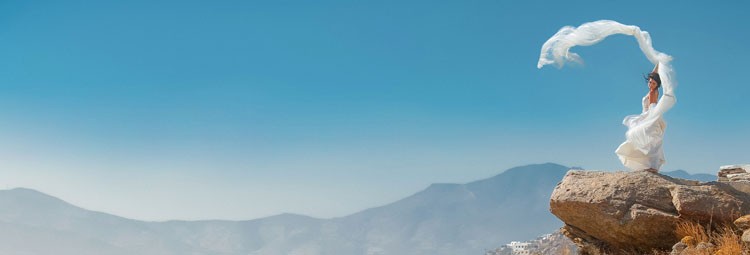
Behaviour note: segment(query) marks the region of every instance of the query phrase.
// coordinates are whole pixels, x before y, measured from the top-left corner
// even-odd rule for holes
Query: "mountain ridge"
[[[513,240],[523,240],[554,231],[563,224],[548,212],[549,193],[569,168],[552,162],[515,167],[488,178],[461,184],[451,183],[435,183],[411,195],[382,206],[372,207],[343,217],[324,219],[298,214],[286,213],[255,219],[238,221],[216,220],[184,221],[180,220],[158,221],[139,221],[80,208],[63,200],[32,189],[22,188],[0,191],[0,222],[10,225],[21,236],[41,236],[39,242],[51,242],[53,236],[64,236],[83,250],[114,246],[109,254],[253,254],[257,255],[274,254],[434,254],[480,253]],[[0,253],[19,253],[2,245],[0,240]],[[29,254],[49,254],[28,248]],[[13,201],[28,205],[19,207],[9,203]],[[20,194],[14,201],[8,194]],[[42,206],[25,200],[39,200]],[[31,212],[11,211],[20,208]],[[39,205],[40,210],[34,211],[33,205]],[[102,245],[86,245],[97,242]]]
[[[72,206],[82,210],[106,214],[134,221],[159,223],[160,222],[199,222],[216,221],[239,222],[244,222],[276,217],[284,215],[291,215],[321,220],[327,220],[345,217],[374,208],[382,207],[431,189],[443,189],[443,187],[455,187],[463,185],[475,185],[479,183],[485,182],[510,172],[514,172],[526,169],[530,166],[543,166],[545,165],[564,166],[556,163],[548,162],[547,163],[533,164],[526,165],[510,168],[499,173],[491,177],[464,183],[432,183],[425,188],[401,199],[378,206],[369,207],[347,215],[327,218],[316,217],[298,213],[286,212],[259,218],[232,220],[218,219],[220,218],[189,220],[178,219],[158,220],[142,220],[125,217],[110,213],[107,213],[81,207],[57,197],[32,188],[22,187],[16,187],[4,190],[0,190],[0,199],[3,192],[22,192],[39,197],[54,201],[60,202],[65,205]],[[704,182],[713,181],[717,178],[714,175],[702,173],[693,174],[681,169],[662,172],[661,173],[675,178],[679,178],[703,181]],[[567,169],[573,169],[584,170],[581,167],[570,167]]]

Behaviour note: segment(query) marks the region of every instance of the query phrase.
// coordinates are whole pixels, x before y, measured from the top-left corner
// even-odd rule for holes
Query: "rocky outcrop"
[[[721,166],[717,174],[719,182],[726,182],[742,180],[749,180],[746,178],[742,178],[748,175],[747,170],[750,169],[750,165],[727,165],[725,166]]]
[[[636,172],[607,172],[570,170],[553,191],[550,203],[550,211],[564,222],[563,232],[579,245],[581,254],[650,253],[654,250],[670,250],[674,244],[680,241],[675,233],[677,224],[682,220],[686,220],[708,224],[730,224],[740,216],[750,213],[750,195],[734,187],[729,182],[714,182],[704,183],[674,178],[642,171]]]
[[[741,236],[741,240],[744,244],[745,242],[746,247],[750,247],[750,215],[744,215],[734,221],[734,225],[744,233]]]

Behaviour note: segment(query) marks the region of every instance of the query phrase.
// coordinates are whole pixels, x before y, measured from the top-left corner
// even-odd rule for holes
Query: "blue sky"
[[[687,3],[660,1],[579,1],[550,3],[541,1],[163,1],[0,1],[0,184],[3,188],[32,187],[84,207],[138,219],[249,219],[287,212],[334,218],[405,197],[435,182],[461,183],[489,177],[516,165],[551,162],[594,169],[623,169],[613,151],[624,140],[623,116],[640,112],[640,99],[647,92],[641,75],[652,68],[631,37],[614,36],[595,46],[573,49],[585,59],[585,65],[535,69],[542,43],[561,27],[607,18],[651,32],[655,48],[674,56],[678,82],[676,106],[666,115],[665,170],[713,173],[723,164],[747,163],[750,123],[745,72],[748,58],[747,3],[740,1]]]

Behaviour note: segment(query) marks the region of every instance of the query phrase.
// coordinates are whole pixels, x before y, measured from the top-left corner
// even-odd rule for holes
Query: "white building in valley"
[[[537,244],[526,242],[520,242],[512,241],[511,243],[507,245],[507,246],[511,248],[514,255],[531,255],[536,253],[532,253],[539,248]]]

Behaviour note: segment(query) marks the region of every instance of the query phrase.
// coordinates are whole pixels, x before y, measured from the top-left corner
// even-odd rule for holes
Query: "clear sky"
[[[550,162],[593,169],[622,169],[613,150],[624,140],[623,116],[640,113],[640,98],[648,92],[641,75],[652,69],[632,37],[614,36],[595,46],[573,49],[587,61],[584,65],[536,69],[541,44],[561,27],[607,18],[651,32],[655,48],[673,56],[679,84],[676,105],[666,116],[665,170],[683,169],[695,173],[714,173],[720,165],[750,162],[750,90],[746,76],[750,37],[747,1],[588,1],[212,1],[172,0],[35,1],[5,0],[0,5],[0,188],[27,187],[42,191],[86,208],[144,220],[189,219],[250,219],[287,212],[326,218],[342,216],[408,196],[435,182],[461,183],[489,177],[517,165]]]

